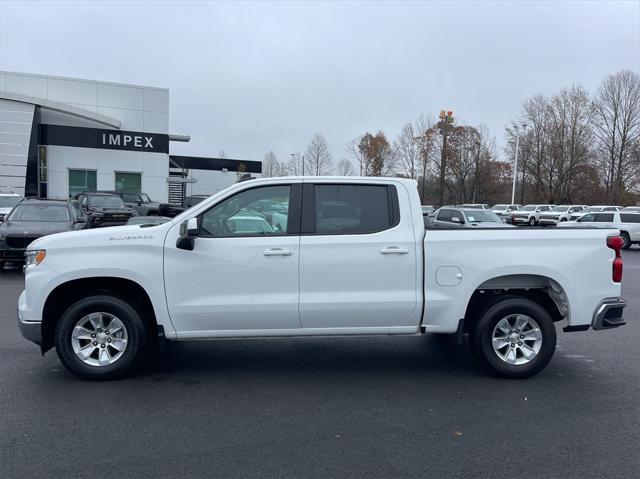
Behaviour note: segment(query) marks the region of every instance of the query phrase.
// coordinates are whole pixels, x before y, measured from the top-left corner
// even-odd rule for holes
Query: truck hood
[[[101,245],[129,244],[133,243],[140,244],[160,239],[162,242],[167,230],[173,225],[170,222],[155,226],[141,227],[141,225],[128,225],[108,227],[66,232],[40,238],[29,245],[31,249],[50,249],[60,247],[71,248],[85,246],[98,247]]]

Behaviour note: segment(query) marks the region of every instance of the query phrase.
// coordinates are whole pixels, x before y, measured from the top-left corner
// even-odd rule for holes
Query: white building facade
[[[234,181],[236,170],[260,173],[261,163],[198,157],[179,157],[170,163],[169,141],[189,141],[188,135],[169,135],[169,89],[11,72],[0,72],[0,191],[13,191],[22,195],[49,198],[67,198],[84,190],[108,190],[145,192],[154,200],[179,202],[182,197],[192,192],[211,194]]]

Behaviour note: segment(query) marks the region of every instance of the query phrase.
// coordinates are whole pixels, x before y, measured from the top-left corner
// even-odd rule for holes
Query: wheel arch
[[[116,296],[128,302],[137,310],[151,334],[155,334],[157,330],[157,317],[148,292],[139,284],[132,280],[120,277],[109,276],[77,278],[67,281],[56,286],[49,294],[44,304],[42,316],[42,338],[41,349],[43,354],[53,347],[55,330],[60,318],[67,308],[80,299],[95,294],[104,294]]]
[[[472,294],[465,311],[464,320],[464,332],[471,331],[483,312],[497,302],[510,297],[524,297],[537,303],[547,310],[555,322],[570,318],[570,313],[568,297],[563,287],[555,280],[547,276],[535,274],[507,274],[486,280],[477,287]]]

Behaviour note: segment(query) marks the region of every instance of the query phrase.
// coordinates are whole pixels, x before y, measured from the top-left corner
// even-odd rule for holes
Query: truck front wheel
[[[474,350],[481,361],[499,376],[510,378],[523,378],[531,376],[542,370],[552,358],[556,345],[556,333],[554,323],[547,311],[538,304],[525,298],[511,298],[496,302],[486,310],[478,322],[472,336]]]
[[[55,336],[55,344],[58,357],[66,368],[78,376],[88,379],[112,379],[121,376],[130,371],[138,364],[144,353],[147,335],[144,324],[138,312],[131,305],[119,298],[107,295],[95,295],[80,300],[70,306],[63,314],[56,327]]]

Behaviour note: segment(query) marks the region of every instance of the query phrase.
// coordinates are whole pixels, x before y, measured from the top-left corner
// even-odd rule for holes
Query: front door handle
[[[290,250],[279,248],[274,248],[266,250],[263,251],[263,255],[268,256],[289,256],[293,254],[294,253]]]
[[[382,254],[408,254],[409,250],[404,248],[394,247],[396,246],[392,246],[381,249],[380,252]]]

